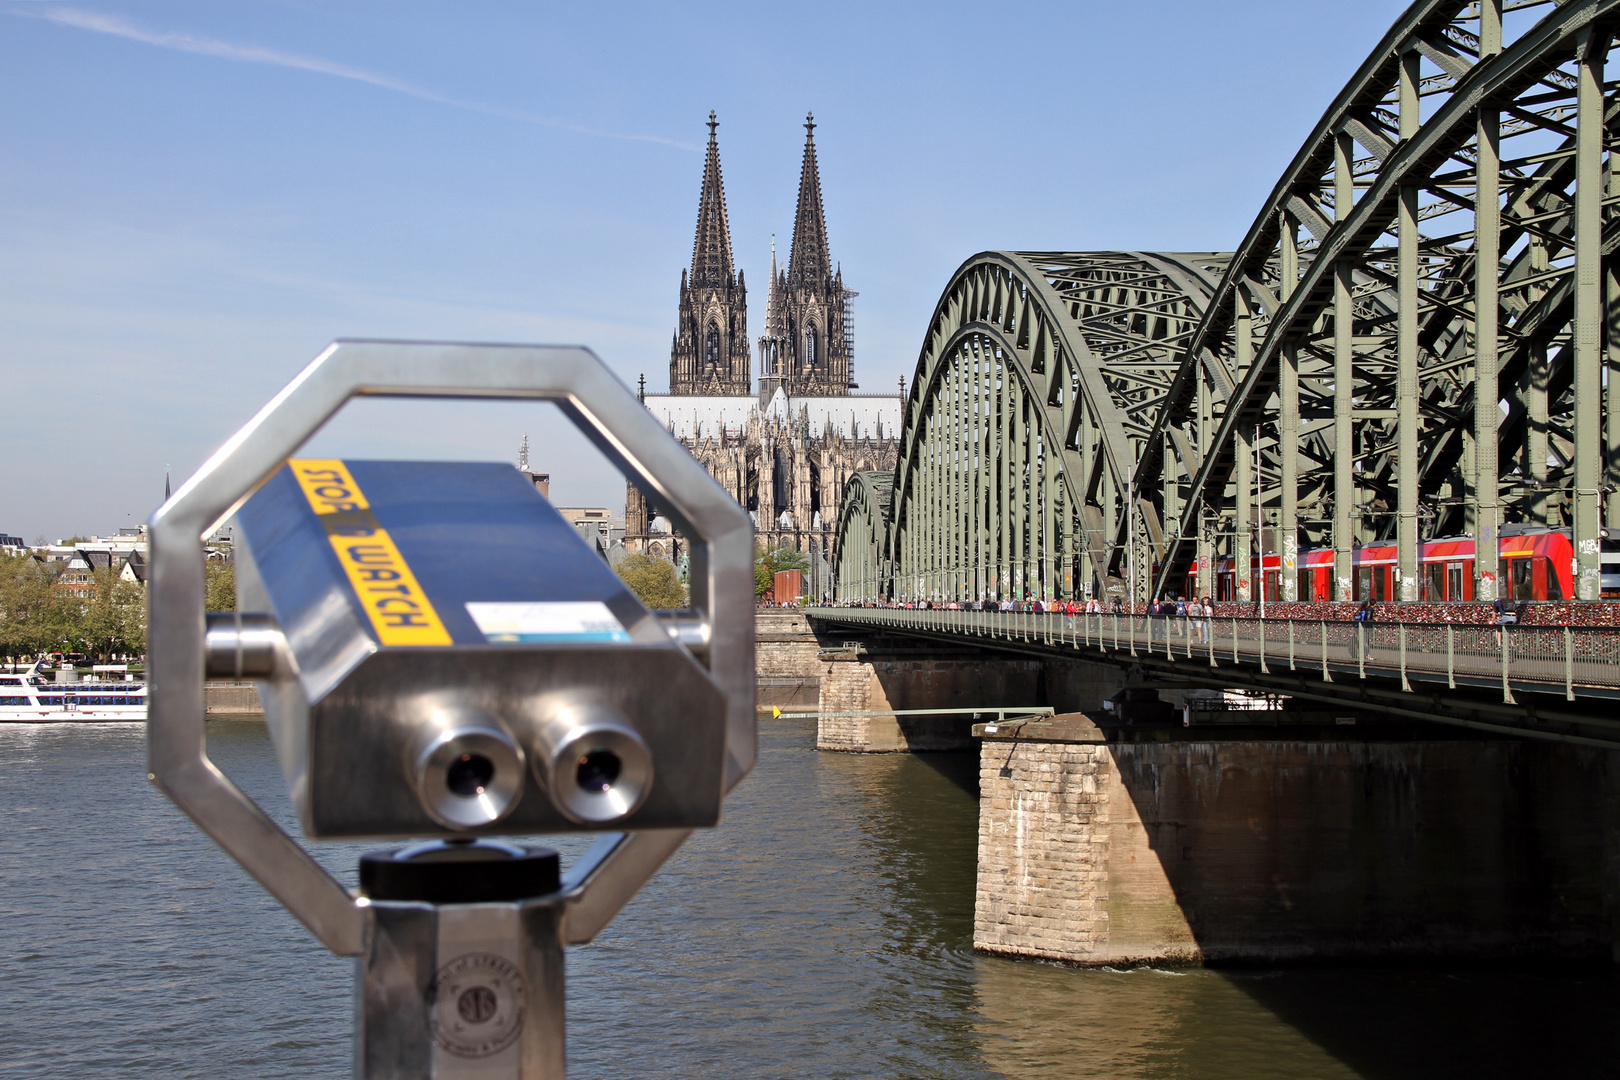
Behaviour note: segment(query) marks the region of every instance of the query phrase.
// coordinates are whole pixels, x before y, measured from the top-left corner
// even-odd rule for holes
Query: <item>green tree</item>
[[[237,604],[234,565],[225,561],[211,560],[206,565],[205,603],[206,611],[227,612],[235,611]]]
[[[93,598],[82,602],[78,617],[75,621],[75,632],[82,650],[103,660],[115,654],[144,653],[146,638],[146,601],[144,589],[137,583],[123,580],[117,569],[103,568],[93,572],[96,588]]]
[[[773,589],[774,575],[778,572],[794,570],[804,571],[809,569],[809,560],[807,555],[785,546],[767,550],[762,547],[756,547],[755,556],[755,573],[756,597],[763,597]]]
[[[686,605],[687,599],[673,564],[663,559],[638,553],[626,556],[615,569],[631,590],[647,607],[655,610],[681,608]]]
[[[0,555],[0,652],[11,657],[29,657],[56,646],[77,614],[76,598],[61,596],[54,587],[57,575],[52,568],[27,554],[17,555]]]

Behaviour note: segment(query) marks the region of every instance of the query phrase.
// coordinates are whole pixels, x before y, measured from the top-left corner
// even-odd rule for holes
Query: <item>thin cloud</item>
[[[440,105],[591,136],[666,145],[695,152],[696,145],[658,136],[609,132],[522,111],[448,97],[389,76],[316,57],[304,56],[251,45],[241,45],[181,32],[150,30],[115,16],[68,7],[6,8],[10,15],[40,19],[65,26],[118,37],[166,49],[228,60],[289,68],[359,82]]]

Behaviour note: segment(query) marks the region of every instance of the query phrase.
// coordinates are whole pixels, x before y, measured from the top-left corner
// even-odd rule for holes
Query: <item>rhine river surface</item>
[[[571,1077],[832,1078],[852,1077],[1391,1078],[1620,1076],[1620,990],[1609,972],[1474,969],[1082,970],[975,956],[971,949],[976,813],[973,757],[818,755],[805,721],[764,721],[759,766],[728,803],[725,825],[692,841],[593,945],[569,951],[569,1052]],[[331,957],[144,780],[143,731],[138,725],[0,727],[0,803],[0,1076],[87,1080],[104,1077],[335,1078],[350,1075],[352,962]],[[288,810],[262,723],[211,721],[214,760],[285,822]],[[321,846],[319,856],[349,884],[358,846]]]

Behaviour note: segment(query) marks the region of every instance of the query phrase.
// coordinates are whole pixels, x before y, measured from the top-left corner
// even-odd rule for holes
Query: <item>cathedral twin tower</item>
[[[903,407],[898,396],[853,394],[849,297],[829,252],[813,135],[814,119],[808,119],[795,225],[786,269],[777,266],[774,250],[764,332],[758,340],[759,376],[757,397],[753,386],[744,276],[734,264],[715,130],[718,124],[712,112],[692,264],[682,275],[678,325],[671,354],[669,394],[642,394],[643,404],[753,518],[758,543],[767,548],[786,546],[810,555],[809,595],[823,596],[845,487],[856,473],[894,469]],[[625,549],[679,561],[685,544],[633,483],[627,490]]]
[[[847,293],[840,272],[830,260],[813,134],[816,125],[809,115],[793,236],[786,270],[777,267],[774,248],[764,333],[759,339],[761,401],[768,401],[778,387],[791,396],[845,396],[853,385]],[[671,353],[669,391],[671,395],[746,395],[752,393],[744,274],[734,264],[716,136],[717,121],[712,111],[708,123],[710,129],[691,268],[682,274],[678,322]]]

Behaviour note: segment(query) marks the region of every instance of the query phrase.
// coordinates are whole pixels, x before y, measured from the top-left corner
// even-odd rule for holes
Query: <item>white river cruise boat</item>
[[[0,673],[0,723],[100,722],[113,721],[145,722],[147,713],[147,689],[144,683],[125,681],[93,681],[69,683],[52,682],[40,676],[37,665],[22,673]]]

